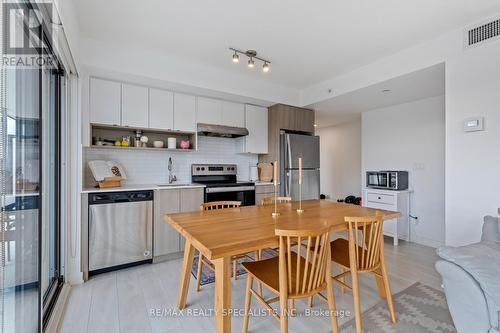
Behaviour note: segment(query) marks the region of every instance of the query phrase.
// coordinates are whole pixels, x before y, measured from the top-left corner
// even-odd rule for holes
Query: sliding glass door
[[[61,214],[60,195],[62,187],[61,178],[61,121],[62,105],[61,101],[64,83],[64,73],[55,56],[51,55],[56,61],[48,65],[17,68],[1,66],[0,71],[0,273],[0,332],[38,332],[43,330],[63,282],[61,266]],[[21,17],[30,10],[29,5],[22,3],[13,15],[13,21],[22,26],[26,21],[16,20],[16,14]],[[40,30],[45,46],[37,56],[46,56],[52,53],[50,42],[45,32]]]
[[[42,114],[41,131],[42,135],[41,146],[41,169],[42,173],[41,180],[41,210],[42,214],[41,223],[41,289],[43,316],[44,325],[49,317],[45,314],[49,313],[62,283],[60,247],[61,242],[60,231],[60,219],[61,167],[61,139],[60,121],[61,109],[61,96],[63,77],[60,68],[42,68],[41,73],[42,91]]]

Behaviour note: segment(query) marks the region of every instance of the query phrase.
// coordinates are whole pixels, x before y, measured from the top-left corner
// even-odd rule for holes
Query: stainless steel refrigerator
[[[299,174],[299,163],[298,158],[302,157],[302,200],[313,199],[319,199],[320,191],[320,157],[319,136],[308,135],[289,133],[282,131],[280,135],[280,193],[284,196],[290,196],[294,200],[299,200],[299,186],[298,182]]]

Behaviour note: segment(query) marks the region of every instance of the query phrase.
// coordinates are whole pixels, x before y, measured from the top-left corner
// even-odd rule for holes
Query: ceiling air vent
[[[466,40],[466,47],[474,46],[482,43],[493,38],[500,36],[500,19],[499,19],[477,26],[470,28],[465,32],[467,33]]]

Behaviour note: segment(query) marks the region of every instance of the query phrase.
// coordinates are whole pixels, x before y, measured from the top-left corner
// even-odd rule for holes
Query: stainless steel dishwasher
[[[89,214],[88,245],[89,271],[90,275],[147,262],[152,262],[153,203],[153,190],[145,191],[110,192],[98,193],[90,193],[88,199]]]

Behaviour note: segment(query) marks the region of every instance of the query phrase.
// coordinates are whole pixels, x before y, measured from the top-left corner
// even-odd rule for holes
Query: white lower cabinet
[[[182,189],[180,192],[180,212],[187,212],[200,210],[200,206],[204,201],[204,188],[192,188],[190,189]],[[179,241],[180,251],[184,251],[185,240],[183,236],[179,235]]]
[[[383,230],[384,235],[393,237],[394,245],[397,246],[399,239],[410,240],[409,221],[409,201],[410,191],[396,191],[372,189],[365,189],[363,192],[363,207],[401,212],[401,216],[398,218],[384,221]]]
[[[155,213],[154,230],[153,255],[156,257],[177,253],[182,251],[184,247],[184,239],[175,229],[171,227],[169,223],[165,221],[164,214],[198,210],[203,201],[203,188],[192,188],[180,189],[176,189],[163,189],[155,191],[154,208]]]
[[[177,252],[179,251],[179,237],[178,232],[171,227],[164,219],[164,215],[168,213],[175,213],[179,212],[180,194],[180,190],[176,189],[160,190],[155,191],[154,209],[155,211],[154,231],[153,253],[155,257]]]

